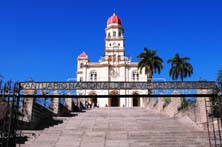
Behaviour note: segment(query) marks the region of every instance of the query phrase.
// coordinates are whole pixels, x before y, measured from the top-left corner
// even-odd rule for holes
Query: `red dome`
[[[121,24],[121,19],[117,16],[116,15],[114,12],[113,15],[110,17],[109,18],[107,21],[107,25],[112,24],[117,24],[121,25],[122,23]]]
[[[87,54],[84,52],[82,52],[79,56],[79,58],[88,58]]]

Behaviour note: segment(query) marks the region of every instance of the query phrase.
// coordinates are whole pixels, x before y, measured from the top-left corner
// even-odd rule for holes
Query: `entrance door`
[[[97,104],[97,98],[93,97],[94,98],[90,98],[90,99],[91,105],[92,103]]]
[[[89,101],[91,105],[91,107],[97,107],[97,99],[96,95],[98,95],[94,92],[90,92],[89,95],[92,96],[89,100]]]
[[[134,92],[133,95],[134,95],[132,99],[133,105],[132,103],[133,107],[139,107],[140,105],[140,98],[138,93],[136,92]]]
[[[114,107],[119,107],[120,105],[120,98],[118,96],[118,91],[112,91],[108,94],[111,95],[115,95],[115,97],[111,97],[113,96],[109,97],[109,106]]]
[[[115,107],[119,107],[120,106],[119,103],[120,103],[119,100],[120,102],[119,97],[114,97],[110,99],[112,100],[111,101],[110,106]]]
[[[140,99],[139,98],[135,98],[134,96],[133,101],[133,107],[137,107],[140,106]]]

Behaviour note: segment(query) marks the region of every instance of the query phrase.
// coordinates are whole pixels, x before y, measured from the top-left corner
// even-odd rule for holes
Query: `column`
[[[72,111],[72,98],[65,98],[65,100],[66,106],[69,111]],[[71,95],[71,92],[68,92],[67,95]]]
[[[56,114],[60,113],[59,112],[59,98],[55,97],[51,99],[51,105],[52,111]],[[53,92],[52,95],[59,95],[58,91],[57,90]]]
[[[35,102],[35,98],[31,97],[26,97],[22,100],[24,101],[23,110],[24,116],[23,120],[27,122],[31,122],[32,118],[32,112],[33,106],[33,102]],[[35,90],[24,90],[23,93],[25,95],[33,95],[35,94]]]
[[[197,116],[198,114],[197,119],[197,125],[198,123],[201,127],[205,128],[206,126],[207,118],[206,109],[209,113],[211,111],[210,108],[210,107],[207,107],[205,105],[205,98],[206,100],[207,101],[209,101],[211,99],[208,97],[198,97],[197,100],[197,110],[198,110],[197,114],[198,112]],[[210,92],[210,90],[203,90],[199,89],[198,91],[197,89],[197,94],[209,94]],[[211,102],[207,102],[207,105],[209,106],[211,104],[209,103]]]

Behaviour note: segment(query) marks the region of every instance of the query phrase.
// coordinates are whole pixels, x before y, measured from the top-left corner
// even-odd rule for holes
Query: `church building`
[[[107,19],[107,24],[105,30],[105,45],[104,56],[100,58],[98,62],[91,62],[89,57],[84,51],[79,55],[77,59],[77,81],[83,81],[87,82],[92,81],[108,81],[135,82],[146,81],[146,76],[144,70],[141,75],[137,68],[138,62],[132,62],[130,58],[125,55],[125,45],[124,30],[121,19],[114,12],[113,15]],[[137,95],[143,94],[147,94],[147,90],[128,90],[122,89],[114,90],[110,89],[108,90],[77,90],[76,93],[78,95],[93,95],[94,98],[81,98],[80,101],[84,104],[87,102],[96,104],[100,107],[143,107],[148,99],[144,98],[141,98]],[[114,98],[110,97],[96,98],[96,95],[116,95]],[[124,98],[118,97],[118,95],[136,95],[138,96]]]

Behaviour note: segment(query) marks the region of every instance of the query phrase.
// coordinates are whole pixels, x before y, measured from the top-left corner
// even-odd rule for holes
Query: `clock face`
[[[119,74],[116,70],[112,69],[111,69],[110,74],[113,78],[117,78],[115,77],[119,76]]]

